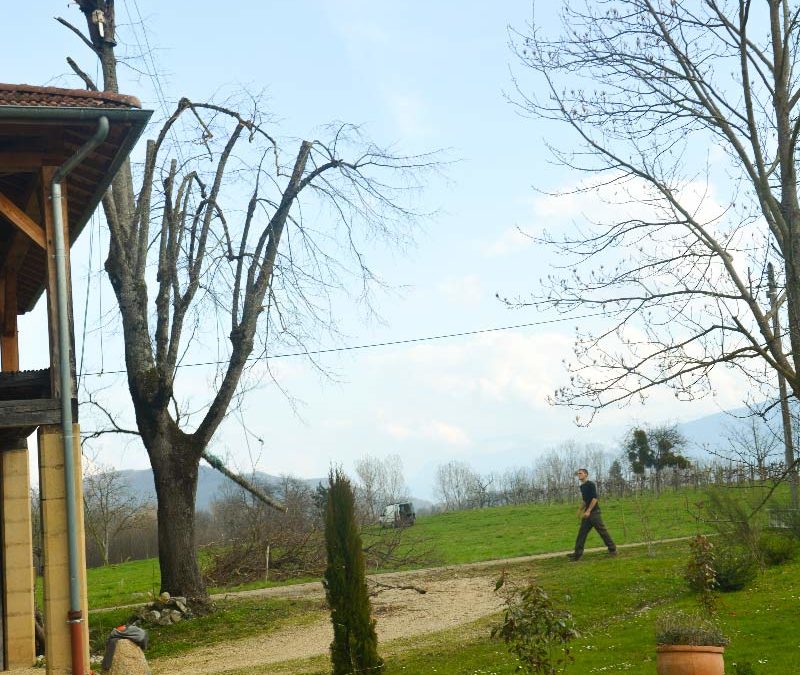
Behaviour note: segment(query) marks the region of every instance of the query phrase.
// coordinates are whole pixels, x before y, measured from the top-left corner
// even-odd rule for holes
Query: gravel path
[[[378,637],[381,643],[430,633],[466,624],[500,611],[502,603],[494,592],[496,568],[543,559],[563,557],[567,552],[559,552],[397,573],[370,575],[370,579],[386,584],[413,585],[426,590],[425,595],[412,590],[385,590],[373,598],[373,607],[377,622]],[[151,664],[154,675],[194,675],[198,673],[214,673],[251,668],[261,669],[272,664],[325,654],[333,637],[328,618],[299,627],[287,627],[262,635],[189,651],[177,657],[154,660]],[[216,600],[237,597],[321,597],[324,591],[320,582],[293,585],[213,596]],[[689,538],[664,539],[660,543],[669,543]],[[618,548],[632,548],[646,544],[626,544]],[[601,547],[586,552],[604,551]]]
[[[500,610],[501,602],[494,592],[494,577],[479,576],[436,580],[419,584],[428,591],[423,595],[413,590],[388,590],[373,597],[373,609],[376,616],[379,641],[383,643],[402,638],[425,634],[468,623]],[[200,673],[220,673],[230,670],[268,666],[273,663],[325,654],[333,636],[328,618],[300,627],[287,627],[267,634],[206,648],[197,649],[177,657],[157,660],[151,663],[154,674],[189,675]]]

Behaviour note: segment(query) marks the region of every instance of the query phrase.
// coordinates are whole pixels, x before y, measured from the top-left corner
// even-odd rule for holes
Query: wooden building
[[[0,667],[5,670],[31,666],[34,660],[34,609],[31,524],[27,438],[38,429],[39,467],[43,530],[44,604],[48,673],[67,673],[80,666],[88,673],[88,658],[82,667],[71,657],[77,634],[83,633],[82,650],[88,650],[86,622],[75,617],[74,596],[79,583],[83,614],[87,615],[77,411],[68,248],[75,242],[144,129],[150,115],[135,98],[114,94],[0,83],[0,539],[2,560],[0,567]],[[47,305],[50,368],[25,372],[19,370],[20,349],[25,350],[25,336],[18,335],[17,317],[32,310],[40,300]],[[68,530],[78,535],[78,561],[69,553]],[[66,315],[67,338],[59,338],[59,318]],[[72,428],[72,438],[65,439],[65,430]],[[65,449],[72,445],[71,457],[65,457]],[[59,267],[66,282],[59,285]],[[60,300],[58,289],[67,289]],[[61,359],[66,344],[69,354]],[[56,231],[61,222],[63,237]]]

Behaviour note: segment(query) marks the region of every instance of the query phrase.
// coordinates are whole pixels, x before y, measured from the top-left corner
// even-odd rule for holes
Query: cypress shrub
[[[365,577],[365,569],[361,538],[356,520],[354,495],[350,482],[340,469],[330,471],[325,522],[325,533],[327,564],[323,582],[330,611],[334,634],[331,646],[332,675],[371,674],[383,672],[383,662],[377,651],[377,637]]]

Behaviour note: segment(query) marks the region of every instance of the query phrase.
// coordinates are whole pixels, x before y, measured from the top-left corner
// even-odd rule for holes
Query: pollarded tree
[[[778,373],[784,376],[795,397],[800,393],[800,206],[796,162],[800,124],[800,5],[790,0],[698,0],[615,0],[607,2],[564,2],[561,34],[552,38],[535,22],[511,37],[520,62],[536,74],[535,94],[519,79],[517,104],[533,116],[567,128],[575,142],[570,148],[563,133],[553,151],[558,160],[588,177],[571,192],[576,200],[583,194],[604,202],[590,211],[595,219],[567,233],[544,234],[543,239],[559,252],[565,270],[545,279],[542,292],[515,302],[568,310],[596,307],[608,320],[596,330],[584,327],[577,337],[570,384],[556,392],[555,401],[584,410],[589,416],[602,407],[647,396],[654,387],[671,387],[677,397],[691,398],[711,391],[710,373],[721,366],[737,369],[774,391]],[[775,264],[779,297],[769,300],[768,263]],[[795,462],[788,448],[787,465]]]
[[[217,469],[226,470],[207,450],[218,428],[243,392],[242,378],[248,365],[279,344],[301,346],[313,331],[332,329],[332,295],[356,284],[361,300],[366,300],[375,277],[360,249],[366,239],[404,244],[415,214],[400,204],[417,185],[418,170],[433,165],[429,157],[402,157],[383,150],[364,139],[356,126],[337,123],[326,130],[327,139],[280,143],[257,99],[247,98],[242,107],[182,99],[148,144],[143,167],[135,173],[126,162],[102,201],[109,233],[109,251],[105,266],[119,306],[128,383],[137,428],[153,469],[158,505],[159,558],[162,590],[202,601],[206,596],[194,547],[194,514],[199,462],[205,456]],[[89,36],[63,20],[99,58],[105,91],[118,92],[114,0],[78,0]],[[213,344],[219,363],[216,379],[199,409],[195,389],[191,412],[180,376],[182,359],[202,342]],[[89,87],[95,86],[83,70],[72,65]]]

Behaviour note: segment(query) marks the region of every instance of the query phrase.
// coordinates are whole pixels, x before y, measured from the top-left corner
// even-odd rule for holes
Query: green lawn
[[[694,601],[684,588],[680,575],[686,556],[685,546],[660,546],[656,557],[648,558],[642,550],[629,551],[612,560],[588,557],[574,565],[558,560],[547,560],[528,569],[564,606],[573,612],[584,636],[575,643],[575,662],[567,672],[626,673],[633,675],[653,675],[655,667],[654,622],[658,614],[669,607],[694,608]],[[800,606],[800,563],[795,562],[776,568],[770,568],[750,589],[724,595],[719,620],[732,642],[726,650],[726,672],[731,672],[734,662],[750,662],[759,674],[797,673],[798,638],[794,631]],[[511,674],[516,666],[502,644],[488,639],[489,623],[480,621],[474,628],[479,635],[462,641],[451,635],[449,640],[432,640],[432,645],[402,652],[389,659],[386,673],[437,673],[441,675],[460,675],[484,673]],[[312,668],[308,673],[325,672]]]
[[[616,559],[591,553],[575,565],[560,557],[515,565],[511,571],[516,579],[536,578],[557,602],[571,610],[582,633],[573,650],[577,662],[567,672],[652,674],[655,670],[653,628],[658,613],[671,606],[692,607],[694,602],[681,580],[689,549],[686,542],[657,545],[651,557],[645,547],[623,550]],[[578,526],[574,504],[496,508],[420,517],[416,526],[405,533],[411,543],[422,541],[435,546],[441,563],[453,564],[570,549]],[[720,620],[733,641],[727,652],[728,670],[737,661],[751,661],[758,673],[793,673],[799,641],[788,628],[795,624],[800,602],[800,561],[767,570],[750,589],[724,596]],[[273,630],[287,623],[297,624],[325,617],[324,607],[318,602],[263,598],[224,601],[217,613],[170,627],[153,629],[150,658],[177,654],[197,646],[216,644]],[[504,674],[514,672],[515,664],[503,645],[488,638],[493,617],[468,626],[383,646],[388,673],[434,673],[455,675]],[[657,499],[605,499],[603,515],[618,544],[683,536],[702,530],[694,516],[702,492],[666,492]],[[143,601],[158,589],[158,566],[155,560],[133,562],[89,571],[90,604],[93,608]],[[110,628],[129,617],[130,611],[92,613],[90,620],[95,645],[99,647]],[[328,673],[327,658],[320,657],[301,663],[284,664],[290,673]],[[588,545],[599,545],[601,540],[592,533]],[[272,672],[272,668],[264,670],[248,670],[237,674]]]
[[[681,575],[688,551],[685,543],[657,546],[655,557],[649,557],[644,549],[627,550],[614,560],[598,555],[588,555],[578,564],[552,559],[514,567],[511,573],[518,579],[534,577],[559,604],[571,610],[583,636],[573,644],[575,660],[566,673],[629,673],[633,675],[652,675],[655,671],[654,623],[659,613],[673,607],[694,609],[694,600],[684,587]],[[748,590],[723,595],[720,621],[732,641],[726,652],[726,672],[732,672],[733,663],[749,661],[760,675],[797,672],[798,639],[793,630],[800,601],[800,563],[795,562],[776,568],[771,568]],[[490,627],[499,617],[482,620],[468,626],[382,646],[387,665],[386,675],[433,673],[439,675],[512,675],[517,665],[502,643],[489,638]],[[288,672],[307,675],[323,675],[330,671],[325,657],[288,664]],[[274,672],[275,666],[234,671],[228,675],[252,675]]]
[[[230,640],[253,636],[277,629],[289,623],[295,626],[314,621],[326,616],[325,602],[297,599],[278,599],[256,598],[220,601],[214,613],[165,627],[157,626],[147,628],[150,634],[150,646],[147,652],[148,659],[170,656],[195,648],[222,643]],[[90,640],[93,653],[102,653],[106,639],[112,628],[127,621],[131,614],[130,610],[117,610],[90,614]]]
[[[533,504],[523,506],[501,507],[421,516],[414,527],[404,533],[410,547],[431,548],[433,552],[425,564],[456,564],[571,549],[577,531],[576,504]],[[656,539],[691,535],[699,529],[694,516],[696,502],[702,499],[702,493],[684,490],[678,492],[666,491],[659,497],[604,499],[602,503],[604,518],[615,540],[620,544],[646,540],[649,536]],[[90,569],[88,573],[89,605],[92,609],[147,602],[159,589],[160,576],[157,559],[148,559]],[[265,587],[279,584],[259,582],[236,588],[212,588],[211,593]],[[602,544],[593,533],[588,542],[589,547]],[[306,577],[288,583],[312,580]]]
[[[573,546],[579,523],[576,514],[578,502],[565,504],[536,504],[444,513],[418,518],[416,525],[407,532],[410,540],[426,540],[433,544],[442,562],[446,564],[455,564],[565,550]],[[643,541],[650,537],[657,539],[691,535],[698,531],[695,503],[703,499],[703,493],[687,490],[677,492],[666,491],[659,497],[602,499],[603,518],[617,544]],[[601,540],[592,533],[587,546],[603,545]]]

